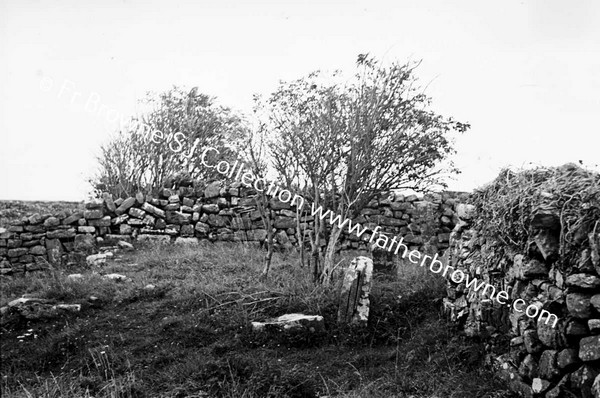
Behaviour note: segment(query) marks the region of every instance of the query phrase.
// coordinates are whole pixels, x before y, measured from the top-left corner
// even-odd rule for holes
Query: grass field
[[[243,244],[235,247],[205,245],[193,248],[156,247],[125,254],[101,269],[81,268],[0,279],[1,305],[24,294],[84,305],[80,313],[47,320],[15,322],[1,330],[2,397],[374,397],[511,397],[482,365],[482,345],[459,336],[439,313],[439,299],[444,293],[443,280],[416,266],[402,268],[396,275],[376,274],[372,295],[370,321],[365,329],[338,326],[335,321],[337,309],[337,287],[314,286],[307,270],[297,266],[294,255],[276,254],[269,280],[259,281],[261,251]],[[250,321],[261,320],[291,312],[323,315],[327,331],[319,334],[285,336],[255,334],[248,325]],[[132,282],[113,282],[102,278],[98,273],[119,272],[131,278]],[[83,280],[70,280],[66,276],[73,272],[85,273]],[[91,304],[88,299],[93,295],[100,304]],[[153,290],[145,289],[148,284],[156,285]]]

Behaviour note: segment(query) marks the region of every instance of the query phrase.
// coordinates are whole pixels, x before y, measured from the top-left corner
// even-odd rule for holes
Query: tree
[[[300,188],[312,193],[310,197],[316,205],[326,204],[344,219],[357,217],[363,206],[382,192],[400,189],[428,190],[435,186],[445,186],[444,176],[457,171],[447,157],[454,152],[452,134],[465,132],[470,126],[442,116],[430,110],[431,101],[417,85],[413,72],[418,65],[394,63],[387,67],[367,55],[359,55],[357,62],[358,72],[345,83],[339,83],[339,72],[325,80],[319,71],[290,83],[282,83],[270,98],[271,110],[270,121],[277,137],[275,151],[287,159],[294,159],[291,164],[276,168],[281,174],[294,176]],[[335,223],[330,230],[322,268],[319,273],[322,281],[328,282],[334,265],[333,259],[342,229]],[[313,261],[319,262],[319,230],[324,226],[316,219],[312,255]]]
[[[100,171],[90,181],[96,192],[108,191],[117,197],[129,196],[139,191],[152,193],[170,181],[183,178],[190,180],[223,178],[212,169],[206,169],[202,164],[199,156],[203,147],[210,146],[218,148],[222,160],[233,160],[237,155],[239,146],[247,132],[242,119],[228,108],[216,104],[215,98],[197,92],[195,87],[189,93],[180,88],[175,87],[168,91],[160,94],[149,94],[144,102],[148,111],[140,116],[131,118],[129,122],[101,148],[101,152],[98,158]]]
[[[275,169],[285,183],[287,189],[298,191],[315,206],[319,206],[326,201],[327,181],[337,167],[341,154],[341,133],[344,129],[339,126],[337,122],[344,122],[340,115],[343,94],[336,85],[326,85],[321,82],[321,74],[316,72],[303,79],[299,79],[290,83],[282,83],[263,106],[267,108],[267,123],[274,136],[271,146]],[[325,227],[321,219],[315,218],[310,237],[311,252],[309,258],[314,279],[317,280],[322,272],[320,250]],[[298,223],[297,229],[299,235],[303,233]]]
[[[242,149],[245,162],[250,166],[255,178],[266,182],[268,169],[271,162],[268,142],[269,136],[264,124],[258,121],[258,124],[248,129],[245,144]],[[269,198],[266,193],[266,187],[261,187],[264,189],[258,191],[254,197],[257,209],[258,210],[264,227],[267,232],[266,242],[267,250],[263,262],[263,269],[261,273],[261,278],[266,279],[270,270],[271,262],[274,250],[273,214],[269,205]],[[256,107],[255,112],[260,111]]]

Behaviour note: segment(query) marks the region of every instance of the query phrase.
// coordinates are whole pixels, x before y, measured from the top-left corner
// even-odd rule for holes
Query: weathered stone
[[[589,328],[591,333],[594,334],[600,334],[600,319],[589,319],[588,322],[588,328]]]
[[[13,248],[17,248],[22,246],[23,245],[23,241],[20,239],[8,239],[6,243],[6,247],[10,248],[9,249]],[[23,235],[22,233],[21,237]]]
[[[136,198],[132,197],[128,197],[127,199],[123,200],[123,201],[118,207],[115,212],[118,216],[119,215],[126,213],[136,202]]]
[[[534,378],[532,384],[532,389],[533,393],[540,394],[546,392],[551,385],[552,384],[548,381],[543,379],[538,378]]]
[[[213,182],[206,187],[204,191],[204,195],[206,199],[214,198],[218,197],[220,195],[221,187],[221,183],[219,182]]]
[[[186,237],[193,236],[194,234],[194,226],[190,224],[186,224],[188,225],[182,225],[180,230],[180,234],[182,237]]]
[[[34,224],[32,225],[43,223],[41,222],[45,220],[43,218],[39,213],[35,213],[29,217],[28,220],[30,224]]]
[[[62,264],[62,255],[64,250],[60,240],[56,239],[46,239],[45,242],[48,260],[52,265],[58,265]]]
[[[558,367],[556,362],[557,352],[556,350],[547,350],[542,353],[539,362],[539,376],[544,379],[551,380],[558,378],[560,375],[560,371]]]
[[[86,220],[99,219],[101,219],[104,215],[102,209],[91,209],[89,210],[85,210],[83,215]]]
[[[169,224],[181,225],[184,224],[189,224],[191,220],[191,215],[189,214],[179,212],[175,211],[167,211],[166,214],[166,222]]]
[[[50,231],[46,232],[46,237],[49,239],[63,239],[72,238],[76,236],[76,232],[74,228],[70,228],[68,229],[63,229]]]
[[[276,210],[287,209],[291,209],[291,205],[290,205],[289,201],[285,202],[279,200],[275,198],[274,198],[270,200],[269,205],[271,209]],[[292,197],[290,197],[291,201]]]
[[[174,242],[174,244],[179,245],[196,245],[200,242],[199,241],[197,238],[193,237],[177,237]]]
[[[596,310],[600,312],[600,294],[596,294],[591,298],[590,302]]]
[[[213,214],[217,214],[219,211],[220,210],[218,205],[216,204],[204,204],[206,205],[202,205],[202,211],[205,213]]]
[[[538,376],[538,365],[534,357],[530,354],[527,354],[519,366],[519,374],[529,379],[532,379]]]
[[[456,213],[458,217],[462,220],[472,220],[475,215],[476,211],[475,206],[467,204],[458,204],[456,207]]]
[[[30,251],[26,248],[14,248],[8,250],[7,254],[9,258],[14,258],[19,257],[28,253]]]
[[[136,218],[141,219],[143,219],[144,218],[146,214],[145,211],[142,210],[137,208],[130,208],[128,212],[129,215]]]
[[[208,233],[210,229],[209,225],[201,222],[197,222],[195,226],[195,231],[199,232],[201,235],[208,234]]]
[[[600,374],[598,375],[597,375],[594,381],[592,388],[592,393],[594,398],[600,398]]]
[[[535,244],[545,260],[551,261],[557,258],[559,249],[559,243],[557,235],[552,231],[545,229],[537,233],[534,239]]]
[[[180,202],[180,200],[179,195],[172,195],[168,197],[168,202],[172,204],[179,204]]]
[[[567,309],[571,315],[577,318],[589,318],[591,315],[591,306],[590,302],[591,296],[586,294],[578,293],[571,293],[567,295]]]
[[[586,337],[581,339],[579,343],[579,358],[584,361],[594,361],[600,359],[600,335],[596,335],[594,336]]]
[[[264,322],[252,322],[251,324],[254,331],[259,332],[272,330],[281,331],[307,331],[312,333],[319,332],[324,330],[324,324],[323,317],[319,315],[287,314]]]
[[[338,322],[347,323],[356,323],[365,325],[368,320],[369,312],[369,297],[371,286],[371,278],[373,270],[373,261],[369,258],[360,256],[353,259],[350,265],[345,272],[340,298],[340,303],[338,313]]]
[[[58,218],[54,217],[50,217],[46,219],[43,224],[45,228],[52,228],[57,226],[60,225],[60,221]]]
[[[77,229],[79,233],[84,233],[91,234],[95,233],[96,229],[94,226],[78,226]]]
[[[162,210],[146,202],[142,205],[142,209],[147,212],[156,216],[160,218],[165,218],[165,211]]]
[[[41,246],[35,246],[30,249],[30,254],[35,255],[46,255],[46,248],[40,245]]]
[[[103,200],[98,199],[94,198],[85,203],[85,208],[88,209],[102,209],[103,205]]]
[[[578,349],[568,348],[559,352],[557,356],[557,366],[561,369],[567,369],[571,368],[579,362],[578,353]]]
[[[254,229],[256,230],[251,230],[247,231],[248,239],[248,240],[253,241],[261,241],[261,242],[265,240],[267,236],[267,231],[264,229]]]
[[[111,252],[105,252],[107,253],[102,253],[90,255],[86,257],[86,263],[90,266],[100,266],[105,264],[107,260],[108,259],[113,257],[113,253]]]
[[[166,244],[170,243],[171,238],[167,235],[157,235],[141,234],[137,236],[137,241],[145,243],[158,244]]]
[[[111,220],[110,216],[106,216],[100,219],[87,220],[88,225],[98,227],[109,227],[111,224]]]
[[[77,222],[81,219],[83,218],[83,212],[81,211],[75,211],[74,213],[64,219],[62,222],[63,225],[68,225],[73,224]]]
[[[587,274],[583,273],[579,273],[577,274],[571,275],[567,277],[566,282],[567,286],[575,287],[583,289],[596,289],[600,287],[600,278],[594,275]]]
[[[296,226],[296,220],[292,218],[277,216],[279,217],[276,217],[273,223],[273,227],[280,229],[295,228]]]
[[[224,217],[213,214],[210,214],[207,221],[208,224],[215,227],[223,227],[227,225],[226,219]]]
[[[599,372],[595,369],[587,365],[583,365],[576,371],[570,375],[570,383],[571,387],[576,389],[580,391],[582,398],[593,398],[593,386],[595,378],[599,375]]]
[[[545,345],[552,348],[560,348],[561,344],[560,337],[560,333],[558,329],[553,326],[552,322],[546,323],[546,318],[542,319],[538,319],[537,328],[537,335],[540,341]]]
[[[86,234],[82,235],[80,234],[75,237],[74,244],[74,250],[79,252],[92,253],[97,249],[96,245],[96,241],[93,235]]]

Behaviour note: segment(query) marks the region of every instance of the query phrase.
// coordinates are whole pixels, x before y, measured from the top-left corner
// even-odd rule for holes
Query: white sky
[[[353,69],[357,54],[367,52],[387,60],[423,60],[417,74],[433,98],[435,111],[472,124],[472,129],[458,141],[456,162],[463,172],[449,188],[468,191],[493,179],[502,166],[534,164],[554,165],[581,160],[590,167],[600,162],[600,131],[597,118],[600,114],[600,2],[596,1],[386,1],[183,1],[62,1],[0,0],[0,199],[45,200],[83,200],[88,189],[86,179],[93,171],[98,147],[119,124],[85,106],[90,96],[111,110],[110,116],[131,115],[146,91],[163,91],[176,84],[217,96],[222,104],[241,110],[250,110],[253,93],[269,93],[280,79],[296,79],[316,69]]]

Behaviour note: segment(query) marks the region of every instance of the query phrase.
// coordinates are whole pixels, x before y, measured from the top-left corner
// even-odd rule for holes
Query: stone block
[[[53,228],[58,226],[59,224],[60,226],[60,220],[56,217],[50,217],[46,219],[43,224],[45,228]]]
[[[577,318],[584,318],[586,319],[591,317],[591,309],[592,307],[590,303],[591,296],[586,294],[580,293],[571,293],[567,295],[567,309],[571,315]]]
[[[119,215],[126,213],[136,202],[136,198],[132,197],[128,197],[127,199],[123,200],[123,201],[117,208],[115,212],[118,216]]]
[[[157,235],[141,234],[137,236],[137,241],[142,243],[159,244],[169,244],[171,239],[170,236],[166,235]]]
[[[89,210],[85,210],[83,215],[86,220],[101,219],[104,215],[104,213],[102,209],[87,209]]]
[[[556,362],[557,352],[556,350],[547,350],[542,353],[539,362],[539,377],[548,380],[553,380],[557,379],[560,375],[560,371],[558,367]]]
[[[136,208],[130,208],[128,212],[129,215],[136,218],[141,219],[145,218],[146,212],[140,209]]]
[[[189,224],[191,220],[191,214],[183,213],[175,211],[167,211],[166,214],[166,222],[169,224],[181,225],[184,224]]]
[[[373,269],[373,261],[367,257],[360,256],[353,259],[350,265],[345,272],[340,297],[338,313],[338,322],[343,323],[353,323],[363,325],[367,324],[369,313],[369,296],[371,288],[371,280]]]
[[[582,273],[579,273],[568,276],[566,280],[566,286],[573,287],[581,289],[596,289],[600,288],[600,278],[594,275]]]
[[[579,358],[583,361],[595,361],[600,359],[600,335],[591,336],[582,338],[579,343]]]
[[[165,218],[165,211],[162,210],[146,202],[142,205],[142,209],[147,212],[154,215],[155,216],[161,218]]]
[[[76,234],[75,228],[71,228],[67,229],[55,230],[46,232],[46,238],[51,239],[63,239],[74,238]]]

